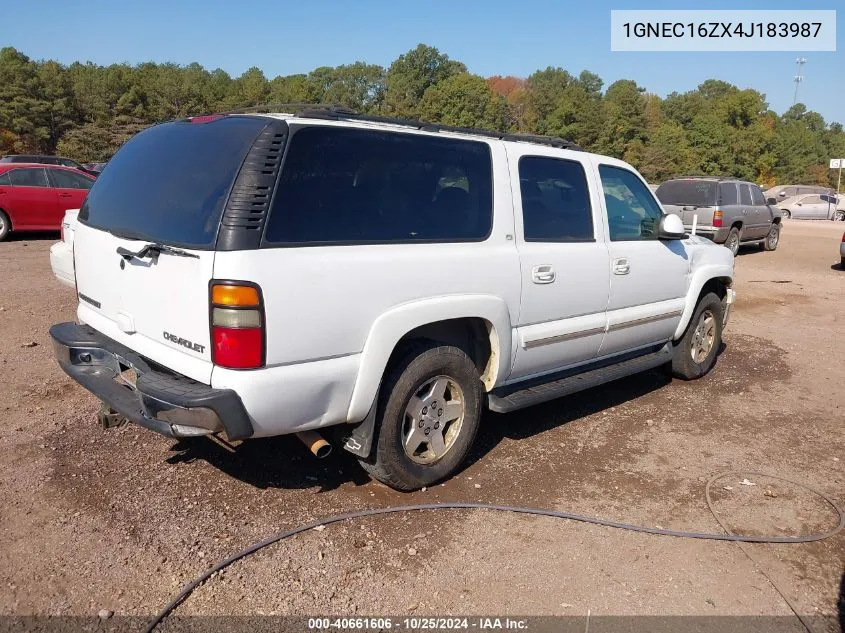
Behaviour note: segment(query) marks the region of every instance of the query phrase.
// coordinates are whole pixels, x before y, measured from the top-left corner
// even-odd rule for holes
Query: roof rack
[[[439,124],[404,118],[364,114],[342,105],[332,104],[318,104],[289,103],[285,104],[270,104],[254,106],[231,111],[226,114],[264,113],[273,112],[289,112],[300,118],[310,118],[328,120],[351,120],[402,126],[430,132],[451,132],[497,139],[514,142],[521,142],[544,145],[562,149],[582,151],[581,147],[571,141],[557,137],[528,134],[507,133],[477,128],[471,128]]]

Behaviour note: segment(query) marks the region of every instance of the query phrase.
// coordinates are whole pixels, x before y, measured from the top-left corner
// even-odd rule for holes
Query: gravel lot
[[[764,471],[807,482],[845,505],[845,273],[838,265],[843,223],[787,221],[779,250],[770,254],[748,246],[737,256],[737,304],[725,337],[726,346],[712,374],[699,382],[670,381],[657,371],[510,415],[487,414],[470,464],[454,479],[426,491],[402,495],[369,480],[342,450],[323,462],[313,459],[294,438],[246,442],[235,453],[207,439],[178,443],[132,426],[103,432],[95,423],[96,400],[65,376],[53,361],[47,330],[52,323],[75,318],[75,296],[52,278],[47,252],[56,235],[25,236],[0,244],[0,412],[0,614],[94,615],[103,608],[122,615],[148,615],[157,611],[181,585],[224,556],[277,531],[333,513],[368,507],[453,500],[540,506],[677,529],[720,531],[703,500],[704,481],[724,470]],[[845,535],[812,545],[749,545],[757,566],[734,544],[656,537],[552,519],[500,515],[481,511],[449,511],[373,518],[306,533],[237,563],[204,586],[179,608],[178,614],[535,614],[789,615],[789,608],[760,570],[772,576],[804,614],[835,615],[845,564]],[[757,477],[754,486],[739,486],[740,477],[730,475],[717,486],[713,498],[725,521],[737,532],[786,534],[825,531],[836,518],[820,501],[796,487]]]

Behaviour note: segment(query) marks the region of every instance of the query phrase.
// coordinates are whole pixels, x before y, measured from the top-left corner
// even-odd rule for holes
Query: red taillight
[[[261,328],[233,328],[212,326],[213,362],[218,365],[225,367],[239,369],[249,369],[261,367],[263,363],[263,332]]]
[[[212,360],[214,364],[224,367],[236,369],[255,369],[263,366],[265,361],[265,339],[263,307],[260,290],[257,286],[240,282],[221,282],[210,285]]]
[[[190,123],[207,123],[215,121],[219,119],[224,118],[225,115],[219,114],[214,114],[212,115],[206,115],[196,116],[188,119]]]
[[[723,217],[723,212],[720,210],[715,210],[713,216],[712,226],[716,227],[722,227]]]
[[[845,233],[843,233],[842,242],[845,242]]]

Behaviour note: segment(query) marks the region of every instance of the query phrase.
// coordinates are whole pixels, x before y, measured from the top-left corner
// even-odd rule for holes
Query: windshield
[[[223,209],[231,187],[252,144],[267,122],[259,117],[225,117],[206,123],[179,121],[158,125],[141,132],[125,144],[109,162],[109,166],[95,182],[86,199],[79,216],[81,222],[123,237],[146,240],[199,249],[213,249]]]
[[[685,206],[711,206],[717,203],[718,182],[703,180],[674,180],[662,183],[655,193],[662,204]]]

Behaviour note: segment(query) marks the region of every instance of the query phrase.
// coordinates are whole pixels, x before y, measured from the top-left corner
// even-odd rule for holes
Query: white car
[[[75,287],[73,252],[74,235],[79,209],[66,210],[61,226],[61,240],[50,247],[50,261],[53,272],[59,282],[71,288]]]
[[[337,426],[344,445],[374,477],[400,490],[417,489],[447,477],[461,465],[474,441],[483,408],[506,413],[648,369],[670,365],[677,377],[696,379],[713,368],[731,303],[734,258],[726,248],[686,234],[678,216],[666,215],[640,174],[621,160],[588,153],[562,139],[503,135],[356,115],[340,109],[319,108],[294,114],[215,115],[165,123],[142,131],[120,149],[88,194],[75,231],[78,321],[51,327],[58,361],[66,372],[104,402],[100,420],[106,427],[128,420],[170,437],[224,433],[231,441],[295,433],[320,454],[328,447],[315,431]]]

